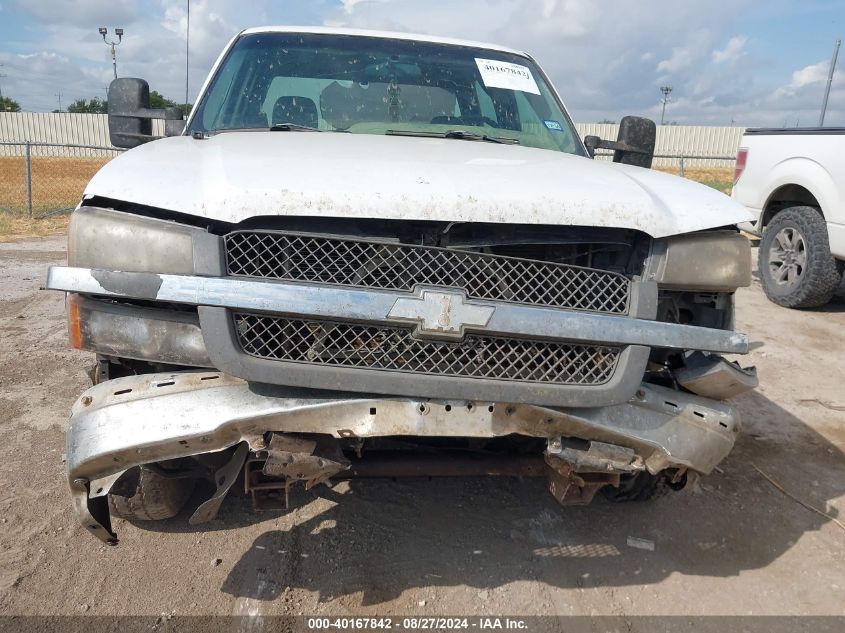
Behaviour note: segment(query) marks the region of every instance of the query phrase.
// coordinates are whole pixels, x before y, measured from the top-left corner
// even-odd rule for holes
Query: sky
[[[346,26],[423,33],[491,42],[527,51],[546,69],[576,122],[618,121],[625,113],[660,119],[662,85],[673,87],[666,111],[667,123],[755,126],[817,125],[835,39],[845,36],[845,0],[404,0],[191,0],[189,101],[193,102],[209,69],[228,40],[244,27],[272,24]],[[0,0],[0,92],[18,101],[24,110],[50,111],[77,98],[104,97],[112,72],[110,53],[97,30],[100,26],[125,28],[123,42],[117,47],[118,75],[146,78],[154,89],[180,103],[185,97],[186,0]],[[825,124],[845,126],[845,46],[833,80]]]

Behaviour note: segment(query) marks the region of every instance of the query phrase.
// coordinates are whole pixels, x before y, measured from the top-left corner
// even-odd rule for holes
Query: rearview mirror
[[[614,149],[613,162],[633,165],[650,169],[653,160],[656,137],[656,126],[654,122],[646,118],[631,116],[626,116],[621,120],[616,142],[601,139],[597,136],[589,135],[585,137],[584,142],[590,156],[594,157],[596,149]]]
[[[182,111],[177,106],[160,109],[150,109],[150,93],[148,83],[142,79],[132,78],[119,78],[111,82],[108,92],[108,118],[110,141],[115,147],[130,148],[162,137],[154,136],[152,132],[152,119],[165,119],[165,137],[180,134],[184,126]]]

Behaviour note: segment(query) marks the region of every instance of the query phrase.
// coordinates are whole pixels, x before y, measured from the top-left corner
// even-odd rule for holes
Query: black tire
[[[117,482],[108,496],[109,509],[112,516],[135,521],[152,521],[168,519],[178,514],[189,498],[197,481],[191,478],[167,478],[145,468],[135,468],[128,472]]]
[[[818,209],[806,206],[796,206],[783,210],[776,214],[766,227],[759,245],[758,254],[758,266],[763,288],[767,297],[773,302],[781,306],[798,309],[820,307],[828,302],[841,282],[842,272],[830,251],[826,223]],[[793,243],[800,240],[803,248],[783,249],[778,239],[779,235],[793,236]],[[794,280],[776,278],[781,271],[788,271],[789,267],[794,267]],[[779,259],[777,251],[784,251],[782,257],[789,258],[786,263]]]
[[[606,486],[600,490],[603,497],[614,502],[638,502],[647,501],[659,498],[673,490],[677,491],[683,489],[687,482],[687,478],[684,474],[679,481],[674,483],[670,480],[673,474],[664,472],[654,475],[647,472],[641,472],[634,475],[623,476],[618,487]]]

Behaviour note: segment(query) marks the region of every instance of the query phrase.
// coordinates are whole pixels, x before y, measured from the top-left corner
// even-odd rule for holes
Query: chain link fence
[[[87,183],[103,165],[122,151],[114,148],[97,146],[22,142],[0,142],[0,213],[35,218],[44,218],[72,211],[78,204]]]

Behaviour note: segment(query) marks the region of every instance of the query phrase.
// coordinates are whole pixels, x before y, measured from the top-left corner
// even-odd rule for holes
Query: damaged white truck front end
[[[744,209],[714,190],[636,166],[650,150],[607,141],[621,164],[592,161],[559,100],[533,61],[522,53],[485,45],[395,34],[273,28],[249,30],[233,40],[212,73],[183,134],[144,145],[112,161],[92,181],[70,224],[68,266],[50,268],[47,287],[66,292],[71,343],[98,355],[95,383],[73,406],[66,461],[76,511],[84,527],[106,542],[117,542],[110,518],[165,519],[179,511],[198,480],[208,482],[208,497],[192,512],[191,523],[208,521],[240,474],[252,495],[349,476],[493,474],[544,475],[561,503],[588,503],[598,490],[618,499],[645,498],[660,488],[682,488],[690,474],[706,474],[729,453],[738,431],[738,414],[724,399],[756,386],[756,376],[721,356],[748,352],[746,337],[733,331],[733,292],[750,282],[749,246],[733,225],[748,218]],[[146,140],[149,110],[120,111],[121,79],[112,86],[113,132],[129,146]],[[119,119],[141,122],[129,133]]]

